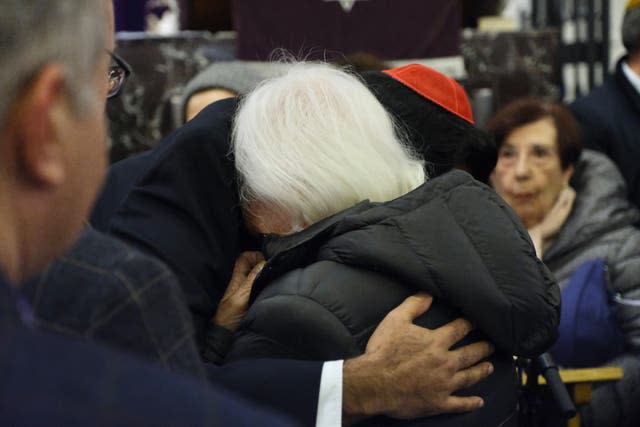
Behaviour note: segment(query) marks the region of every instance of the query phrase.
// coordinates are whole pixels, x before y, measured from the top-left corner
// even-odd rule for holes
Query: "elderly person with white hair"
[[[286,74],[263,83],[243,100],[235,119],[232,145],[240,183],[241,202],[248,226],[265,237],[263,250],[267,263],[254,283],[251,304],[226,360],[269,357],[330,360],[362,354],[375,327],[394,306],[419,289],[434,296],[432,307],[415,323],[433,329],[463,315],[479,328],[462,343],[489,339],[498,349],[490,358],[495,374],[464,392],[482,396],[485,407],[473,412],[420,419],[418,425],[515,425],[517,387],[511,355],[534,356],[544,351],[556,337],[559,302],[558,288],[547,269],[538,261],[526,232],[513,213],[492,190],[458,170],[426,182],[423,162],[400,140],[388,113],[356,77],[325,64],[295,63]],[[390,420],[372,419],[366,423],[386,425]]]

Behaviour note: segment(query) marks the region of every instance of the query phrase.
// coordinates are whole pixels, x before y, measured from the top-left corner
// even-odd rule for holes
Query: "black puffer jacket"
[[[483,335],[493,341],[499,349],[492,358],[495,368],[494,374],[467,392],[481,394],[487,400],[484,409],[472,413],[414,421],[415,425],[499,425],[511,416],[515,424],[516,387],[511,354],[531,356],[541,353],[555,340],[559,313],[559,290],[550,273],[536,257],[527,233],[505,202],[489,188],[477,182],[464,172],[452,171],[427,183],[405,196],[384,204],[364,202],[318,223],[297,234],[269,240],[264,247],[269,261],[254,284],[254,299],[228,356],[228,360],[262,357],[281,357],[325,360],[347,358],[361,354],[371,333],[386,314],[406,297],[420,289],[434,295],[434,306],[416,322],[426,327],[436,327],[462,315],[478,326],[480,332],[468,340],[477,340]],[[390,421],[379,421],[387,426]]]

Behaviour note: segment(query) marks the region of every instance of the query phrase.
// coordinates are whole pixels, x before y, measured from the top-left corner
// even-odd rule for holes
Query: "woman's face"
[[[506,138],[498,154],[498,161],[490,179],[495,189],[515,211],[527,228],[531,228],[542,221],[554,205],[561,191],[571,176],[573,169],[570,165],[566,170],[562,170],[557,141],[557,133],[553,120],[549,118],[544,118],[514,129]]]
[[[307,227],[306,225],[302,226],[296,224],[291,215],[289,215],[281,208],[275,207],[273,204],[254,201],[243,208],[243,218],[248,231],[253,234],[263,234],[288,235]]]

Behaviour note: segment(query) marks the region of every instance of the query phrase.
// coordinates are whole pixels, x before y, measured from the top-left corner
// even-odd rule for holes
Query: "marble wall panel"
[[[184,32],[171,37],[153,36],[143,33],[118,33],[116,50],[132,67],[133,73],[119,97],[109,101],[107,107],[110,124],[111,161],[116,161],[134,153],[148,149],[172,131],[180,124],[177,112],[183,86],[199,71],[213,61],[233,59],[233,46],[226,41],[216,39],[208,32]]]
[[[472,97],[474,92],[484,89],[491,89],[494,110],[517,98],[528,96],[539,97],[556,101],[560,99],[561,84],[560,63],[560,42],[558,30],[529,31],[506,33],[488,33],[466,30],[463,35],[461,49],[467,73],[466,87]]]

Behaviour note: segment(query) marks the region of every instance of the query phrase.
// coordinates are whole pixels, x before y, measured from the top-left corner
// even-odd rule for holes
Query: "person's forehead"
[[[556,129],[553,120],[549,118],[544,118],[514,128],[507,136],[506,140],[512,142],[517,141],[526,137],[527,140],[536,140],[553,143],[556,133]]]
[[[538,147],[547,147],[556,148],[555,140],[545,137],[538,137],[526,139],[522,138],[515,137],[505,140],[503,147],[511,148],[515,148],[520,146],[524,146],[533,148]]]

